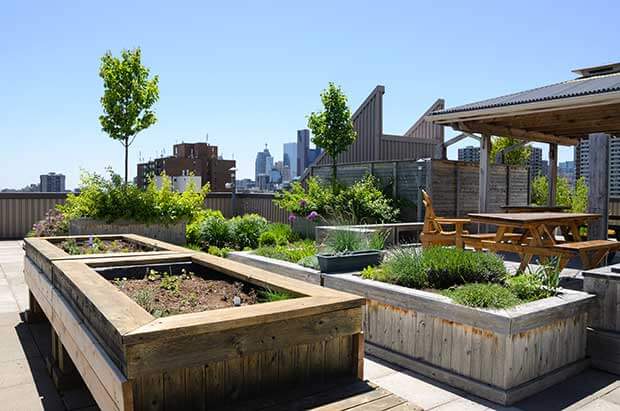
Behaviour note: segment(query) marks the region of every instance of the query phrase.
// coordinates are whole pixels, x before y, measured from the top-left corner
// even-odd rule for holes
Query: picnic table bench
[[[559,259],[559,268],[563,269],[572,256],[579,256],[585,270],[599,265],[610,252],[620,249],[620,242],[608,240],[587,240],[582,238],[579,231],[579,227],[592,220],[600,218],[599,214],[583,213],[535,212],[527,213],[476,213],[468,214],[472,222],[498,226],[494,238],[486,238],[481,241],[483,247],[492,251],[516,252],[521,258],[520,271],[525,270],[534,256],[538,256],[542,261],[554,256]],[[563,234],[564,240],[557,239],[553,233],[559,228]],[[519,235],[515,237],[515,230],[519,231]]]

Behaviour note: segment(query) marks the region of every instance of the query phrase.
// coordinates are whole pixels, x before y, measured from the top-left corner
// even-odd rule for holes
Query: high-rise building
[[[200,177],[201,184],[209,183],[212,191],[229,191],[225,184],[232,182],[230,169],[236,166],[235,160],[226,160],[218,156],[218,147],[205,143],[181,143],[173,146],[173,156],[158,158],[145,163],[138,164],[137,176],[136,181],[139,187],[144,188],[148,185],[149,181],[156,176],[161,176],[164,172],[166,176],[171,177],[173,182],[178,181],[177,187],[184,189],[187,185],[186,181],[198,182],[198,179],[174,178],[193,176]]]
[[[528,163],[530,170],[530,174],[533,178],[542,175],[548,175],[548,162],[542,159],[542,149],[538,147],[531,147],[530,157],[529,158]]]
[[[268,174],[266,170],[267,170],[267,157],[272,158],[272,157],[268,149],[267,144],[265,144],[265,150],[258,152],[256,157],[255,164],[255,181],[258,182],[258,175]]]
[[[558,176],[561,177],[566,178],[570,186],[574,187],[576,179],[575,178],[575,161],[566,161],[558,163]]]
[[[616,137],[609,138],[609,194],[610,198],[620,198],[620,138]],[[575,153],[575,178],[585,177],[586,184],[589,184],[589,139],[584,139],[576,146]]]
[[[480,162],[480,147],[468,146],[466,147],[458,149],[458,161],[475,162]]]
[[[310,130],[307,129],[297,130],[297,172],[299,175],[303,174],[304,170],[308,167],[309,163],[309,154],[310,134]]]
[[[63,174],[59,174],[52,172],[46,174],[40,175],[40,192],[65,192],[65,177]]]
[[[283,146],[283,161],[284,165],[289,167],[290,170],[291,178],[295,178],[299,175],[297,167],[297,144],[295,141],[290,143],[285,143]]]

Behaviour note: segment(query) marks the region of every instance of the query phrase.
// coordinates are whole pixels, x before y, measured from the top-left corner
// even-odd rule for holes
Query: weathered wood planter
[[[201,409],[295,385],[346,377],[361,378],[363,369],[362,309],[364,298],[308,284],[204,253],[133,256],[67,260],[52,260],[52,280],[31,260],[32,248],[26,248],[25,277],[32,294],[58,334],[60,340],[101,408],[107,410],[158,409],[162,410]],[[104,277],[106,269],[113,267],[138,267],[146,269],[155,264],[192,264],[221,273],[254,286],[289,292],[298,297],[288,300],[164,317],[156,319]]]
[[[118,234],[114,235],[97,235],[93,237],[108,240],[120,240],[142,246],[148,249],[149,251],[123,253],[93,254],[70,255],[58,246],[63,241],[70,239],[81,240],[86,240],[94,236],[69,236],[47,237],[33,237],[24,239],[24,247],[26,254],[35,265],[51,280],[52,276],[52,261],[59,260],[67,260],[101,258],[116,258],[120,256],[126,257],[138,255],[167,255],[180,252],[192,252],[189,249],[179,246],[161,241],[133,234]]]
[[[364,316],[364,326],[367,352],[468,392],[501,404],[508,405],[542,390],[579,372],[587,366],[586,353],[586,323],[588,306],[595,297],[582,292],[563,290],[561,295],[521,305],[509,310],[483,310],[454,304],[449,298],[436,294],[364,279],[348,274],[335,275],[322,275],[325,287],[358,294],[368,298]]]
[[[620,375],[620,265],[614,265],[583,272],[583,287],[585,291],[596,295],[596,301],[591,306],[588,318],[588,353],[591,358],[593,367]]]
[[[227,258],[231,260],[269,271],[288,277],[319,285],[322,285],[321,275],[321,271],[302,266],[298,264],[257,255],[250,251],[230,252]]]
[[[175,244],[182,245],[186,245],[186,223],[183,221],[171,224],[150,223],[152,224],[138,223],[131,221],[116,221],[109,223],[89,218],[81,218],[79,219],[71,220],[69,224],[69,233],[72,235],[90,235],[113,234],[135,234]]]

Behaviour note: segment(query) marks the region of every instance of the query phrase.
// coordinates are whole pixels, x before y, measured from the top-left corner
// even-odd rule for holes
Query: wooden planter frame
[[[322,285],[322,276],[320,271],[312,268],[302,266],[298,264],[290,262],[262,256],[256,254],[252,251],[236,251],[230,253],[227,258],[231,260],[235,261],[282,275],[291,278],[307,282],[318,285]]]
[[[362,307],[365,301],[361,297],[316,286],[203,253],[154,254],[137,256],[123,256],[67,259],[63,257],[51,260],[51,277],[31,258],[32,250],[26,247],[24,275],[37,307],[45,314],[66,350],[100,407],[107,410],[160,409],[202,409],[212,405],[299,383],[312,383],[340,378],[362,378],[364,345],[362,330]],[[128,265],[145,265],[164,262],[192,262],[260,287],[291,292],[299,297],[290,300],[155,318],[97,272],[96,268]],[[29,240],[29,247],[36,247],[45,243]]]
[[[505,405],[510,405],[582,371],[590,363],[586,356],[586,325],[589,305],[596,297],[582,292],[562,289],[558,296],[523,304],[508,310],[485,310],[455,304],[448,298],[437,294],[361,278],[350,274],[329,275],[323,274],[323,286],[367,297],[367,303],[364,312],[364,331],[366,339],[366,352],[483,398]]]

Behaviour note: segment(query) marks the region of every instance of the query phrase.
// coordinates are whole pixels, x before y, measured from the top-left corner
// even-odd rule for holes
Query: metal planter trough
[[[50,321],[64,352],[70,357],[101,409],[111,410],[174,409],[202,409],[296,385],[352,378],[362,378],[364,347],[362,329],[363,298],[284,277],[232,261],[201,253],[131,256],[51,261],[51,280],[31,258],[37,243],[26,249],[25,277],[36,306]],[[294,295],[293,299],[154,318],[106,277],[139,272],[161,265],[183,265],[229,277],[257,288],[285,291]]]
[[[339,273],[359,271],[369,266],[377,266],[381,261],[382,253],[378,250],[364,250],[362,251],[356,251],[344,254],[333,254],[321,253],[317,254],[321,272],[326,273]]]
[[[437,294],[361,278],[350,274],[323,275],[324,286],[367,297],[364,315],[364,329],[366,340],[366,352],[477,396],[505,405],[509,405],[545,389],[583,370],[590,363],[586,358],[586,328],[588,307],[595,297],[583,292],[564,290],[557,296],[528,303],[506,310],[483,310],[455,304],[448,298]]]

